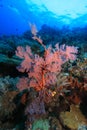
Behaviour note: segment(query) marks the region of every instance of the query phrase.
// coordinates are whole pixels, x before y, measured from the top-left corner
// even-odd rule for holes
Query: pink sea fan
[[[61,69],[62,64],[63,64],[69,60],[74,60],[76,59],[76,55],[78,51],[76,47],[72,46],[67,46],[63,45],[59,47],[59,46],[57,43],[55,47],[53,50],[52,46],[49,47],[45,50],[44,55],[45,56],[41,57],[40,56],[35,54],[35,56],[32,52],[30,48],[31,47],[26,46],[26,48],[25,49],[21,47],[18,47],[16,53],[16,55],[20,57],[21,58],[23,58],[23,60],[21,64],[18,69],[19,71],[23,72],[27,72],[28,76],[28,77],[30,80],[29,84],[27,85],[33,87],[37,90],[38,90],[38,91],[56,83],[57,79],[57,74],[61,71],[62,67]]]

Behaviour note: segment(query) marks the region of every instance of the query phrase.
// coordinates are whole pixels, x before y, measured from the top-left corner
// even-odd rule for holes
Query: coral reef
[[[44,25],[40,31],[36,29],[35,25],[31,25],[31,32],[29,31],[25,32],[22,36],[7,36],[0,37],[0,129],[3,130],[7,130],[7,129],[11,130],[15,129],[20,130],[32,130],[36,129],[53,130],[86,130],[87,128],[87,59],[86,54],[87,48],[86,50],[87,37],[85,36],[86,28],[81,29],[77,28],[71,29],[65,28],[57,30],[52,29],[45,25]],[[77,48],[73,46],[74,47],[69,47],[69,45],[77,45],[79,46],[78,51],[78,57],[77,54]],[[15,54],[15,49],[17,48],[16,52],[17,56]],[[56,45],[57,41],[60,43]],[[18,70],[16,70],[16,65],[17,67]],[[60,45],[65,44],[67,45]]]

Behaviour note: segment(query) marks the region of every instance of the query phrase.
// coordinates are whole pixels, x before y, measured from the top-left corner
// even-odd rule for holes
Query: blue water
[[[50,0],[0,0],[0,35],[22,34],[24,32],[29,29],[29,23],[35,23],[39,30],[43,24],[46,24],[56,28],[56,27],[60,27],[60,28],[66,25],[70,27],[83,27],[87,25],[87,0]]]

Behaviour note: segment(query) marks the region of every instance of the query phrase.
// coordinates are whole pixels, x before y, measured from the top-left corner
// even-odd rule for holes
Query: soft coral
[[[63,45],[59,47],[58,43],[57,45],[56,43],[55,48],[51,48],[53,47],[51,46],[46,49],[45,48],[44,56],[42,57],[38,56],[40,55],[34,54],[33,54],[29,46],[26,46],[26,48],[20,47],[17,48],[16,55],[20,57],[21,58],[23,58],[23,60],[21,64],[18,68],[18,70],[22,72],[26,72],[28,73],[28,77],[30,80],[26,86],[27,86],[26,88],[28,88],[33,87],[38,91],[45,88],[55,84],[57,80],[57,74],[61,71],[61,67],[66,61],[70,60],[74,60],[76,59],[76,55],[78,51],[76,47],[72,46],[67,46]],[[23,87],[22,90],[25,89],[25,87]],[[21,79],[20,82],[19,84],[21,84]],[[20,90],[20,87],[19,88]]]

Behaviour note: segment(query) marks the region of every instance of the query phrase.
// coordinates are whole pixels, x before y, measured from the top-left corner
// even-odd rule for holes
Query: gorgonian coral
[[[30,47],[28,46],[25,47],[27,48],[24,48],[20,46],[17,48],[16,55],[23,59],[22,63],[21,64],[18,68],[18,70],[22,72],[26,72],[28,74],[28,78],[30,79],[29,83],[28,81],[26,87],[28,88],[33,87],[37,90],[39,91],[40,90],[53,85],[56,83],[57,79],[57,75],[61,70],[61,68],[62,64],[63,64],[69,60],[74,60],[76,59],[76,55],[78,51],[76,47],[72,46],[67,46],[63,45],[59,47],[58,43],[57,45],[56,43],[55,48],[52,48],[52,46],[48,47],[44,52],[44,53],[43,57],[38,56],[40,55],[34,54],[33,54]],[[21,88],[21,90],[25,89],[26,88]],[[20,79],[20,84],[22,83]],[[19,88],[20,90],[20,87]]]

